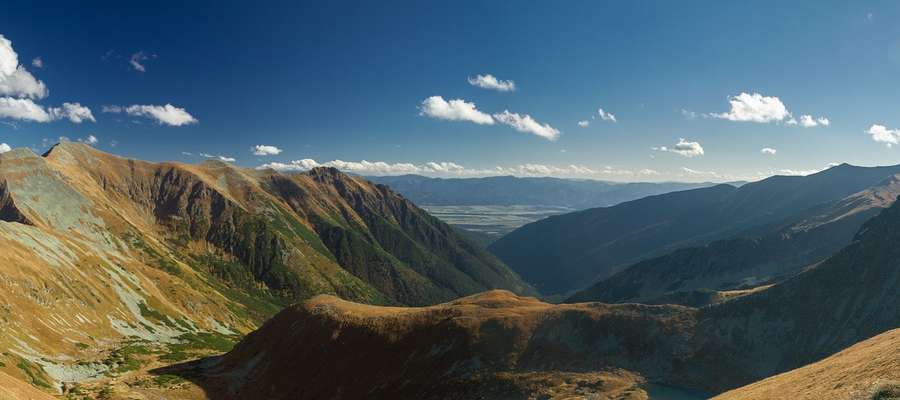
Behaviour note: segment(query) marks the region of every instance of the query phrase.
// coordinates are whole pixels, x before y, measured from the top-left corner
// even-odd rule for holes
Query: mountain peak
[[[0,153],[0,162],[21,159],[34,158],[38,157],[31,149],[27,148],[15,148],[7,152]]]
[[[332,167],[315,167],[306,172],[307,176],[308,175],[317,181],[322,182],[341,181],[349,178],[349,176],[336,168]]]

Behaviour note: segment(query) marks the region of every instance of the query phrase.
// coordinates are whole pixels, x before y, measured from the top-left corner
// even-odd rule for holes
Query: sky
[[[626,181],[717,181],[752,180],[775,174],[808,174],[842,162],[865,166],[900,164],[900,2],[793,1],[534,1],[522,2],[484,1],[300,2],[98,2],[11,1],[4,4],[0,24],[0,150],[27,146],[40,153],[59,140],[81,141],[119,155],[156,161],[200,162],[210,157],[249,168],[268,167],[289,171],[326,165],[365,175],[416,173],[431,176],[551,176]]]

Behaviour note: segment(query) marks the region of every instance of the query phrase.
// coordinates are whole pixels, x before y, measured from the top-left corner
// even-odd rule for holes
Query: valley
[[[430,2],[406,1],[139,2],[42,0],[5,2],[0,13],[0,400],[900,400],[900,125],[892,85],[897,76],[900,3],[819,1],[479,1]]]
[[[518,205],[500,206],[496,205],[490,206],[455,206],[451,205],[443,206],[422,206],[426,211],[450,225],[484,236],[488,239],[485,246],[498,239],[504,235],[522,226],[550,216],[562,214],[573,211],[572,209],[561,207],[535,205],[535,206]]]

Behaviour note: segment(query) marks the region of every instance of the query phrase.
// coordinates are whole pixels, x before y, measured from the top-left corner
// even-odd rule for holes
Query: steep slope
[[[240,334],[248,332],[287,304],[326,293],[366,303],[431,304],[491,288],[505,288],[524,293],[532,291],[500,261],[388,189],[332,170],[317,170],[291,177],[268,171],[245,170],[216,161],[202,164],[152,163],[116,157],[81,144],[61,143],[41,157],[24,148],[0,154],[0,267],[0,371],[51,391],[94,379],[128,374],[161,356],[170,362],[228,349]]]
[[[656,251],[668,244],[704,234],[717,224],[713,217],[706,220],[696,218],[723,201],[736,188],[729,185],[719,185],[714,187],[669,193],[624,203],[612,207],[591,209],[547,218],[524,226],[506,235],[492,244],[488,249],[544,294],[565,293],[615,272],[618,265],[625,264],[640,255]]]
[[[660,257],[640,262],[571,297],[567,302],[597,301],[657,303],[663,301],[673,301],[678,294],[701,290],[732,290],[782,280],[817,262],[821,261],[848,244],[865,221],[892,204],[900,193],[900,176],[895,175],[875,186],[835,202],[813,208],[788,222],[760,228],[749,234],[714,242],[706,246],[681,249]]]
[[[716,396],[716,400],[760,399],[785,400],[793,399],[802,400],[835,399],[858,400],[883,399],[895,398],[900,392],[900,330],[892,330],[856,344],[836,354],[815,363],[768,378]]]
[[[653,360],[670,351],[668,335],[677,335],[687,320],[683,308],[637,305],[610,307],[602,304],[555,306],[502,291],[493,291],[426,308],[389,308],[354,304],[324,295],[283,311],[218,362],[205,376],[192,376],[216,398],[244,398],[249,395],[273,399],[374,398],[460,399],[471,398],[555,398],[642,399],[646,395],[637,387],[644,379],[634,373],[605,366],[617,361],[652,371]],[[629,335],[637,331],[656,332],[648,341]]]
[[[676,191],[715,186],[711,183],[688,183],[672,182],[652,183],[646,182],[626,183],[592,180],[566,179],[543,177],[523,177],[503,176],[479,178],[432,178],[416,175],[405,175],[401,176],[380,176],[366,177],[371,181],[388,186],[417,204],[424,205],[499,205],[504,206],[517,205],[552,206],[580,209],[609,206],[643,197]]]
[[[144,163],[103,154],[87,146],[66,143],[48,152],[48,159],[70,163],[103,189],[103,194],[139,214],[151,214],[156,225],[163,225],[163,233],[180,244],[199,241],[214,248],[198,256],[236,259],[241,266],[229,265],[224,274],[246,275],[269,289],[277,298],[294,301],[322,293],[331,293],[367,302],[391,301],[406,304],[429,304],[492,288],[505,288],[520,292],[529,290],[501,262],[455,233],[452,229],[387,189],[330,169],[321,168],[302,174],[288,176],[272,171],[242,170],[221,162],[209,162],[200,166]],[[225,275],[235,281],[246,280]]]
[[[0,371],[0,399],[15,400],[53,400],[56,398],[36,389],[29,384],[14,378]]]
[[[630,264],[655,256],[659,256],[679,248],[702,245],[737,234],[742,231],[785,221],[813,207],[840,200],[875,185],[900,171],[900,166],[882,167],[857,167],[843,164],[809,176],[775,176],[739,187],[723,186],[660,195],[621,204],[613,207],[592,209],[554,217],[523,226],[492,244],[490,250],[544,293],[563,293],[582,288],[585,284],[605,278]]]
[[[900,237],[900,206],[896,203],[862,226],[854,242],[816,267],[785,282],[760,292],[700,310],[698,327],[716,347],[708,349],[723,354],[720,364],[725,369],[738,368],[745,371],[746,377],[735,376],[735,381],[725,383],[725,387],[740,385],[813,362],[867,338],[900,326],[900,311],[896,306],[900,298]]]

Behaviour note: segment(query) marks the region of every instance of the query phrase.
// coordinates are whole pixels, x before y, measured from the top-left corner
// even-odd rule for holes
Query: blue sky
[[[20,1],[4,5],[0,30],[19,60],[0,82],[0,143],[39,150],[62,137],[85,140],[93,135],[98,148],[141,159],[198,162],[206,155],[226,157],[247,168],[268,164],[290,170],[325,164],[360,173],[419,173],[447,176],[512,174],[565,176],[615,180],[714,180],[753,179],[770,174],[809,172],[842,162],[863,165],[900,164],[900,132],[900,25],[900,2],[867,2],[575,1],[485,2],[265,2],[265,7],[236,2],[168,2],[136,5],[119,2],[83,2],[79,7]],[[504,91],[472,85],[480,74],[514,82],[515,90]],[[253,155],[256,145],[275,146],[279,154]],[[24,82],[18,68],[35,79]],[[0,76],[5,67],[0,43]]]

